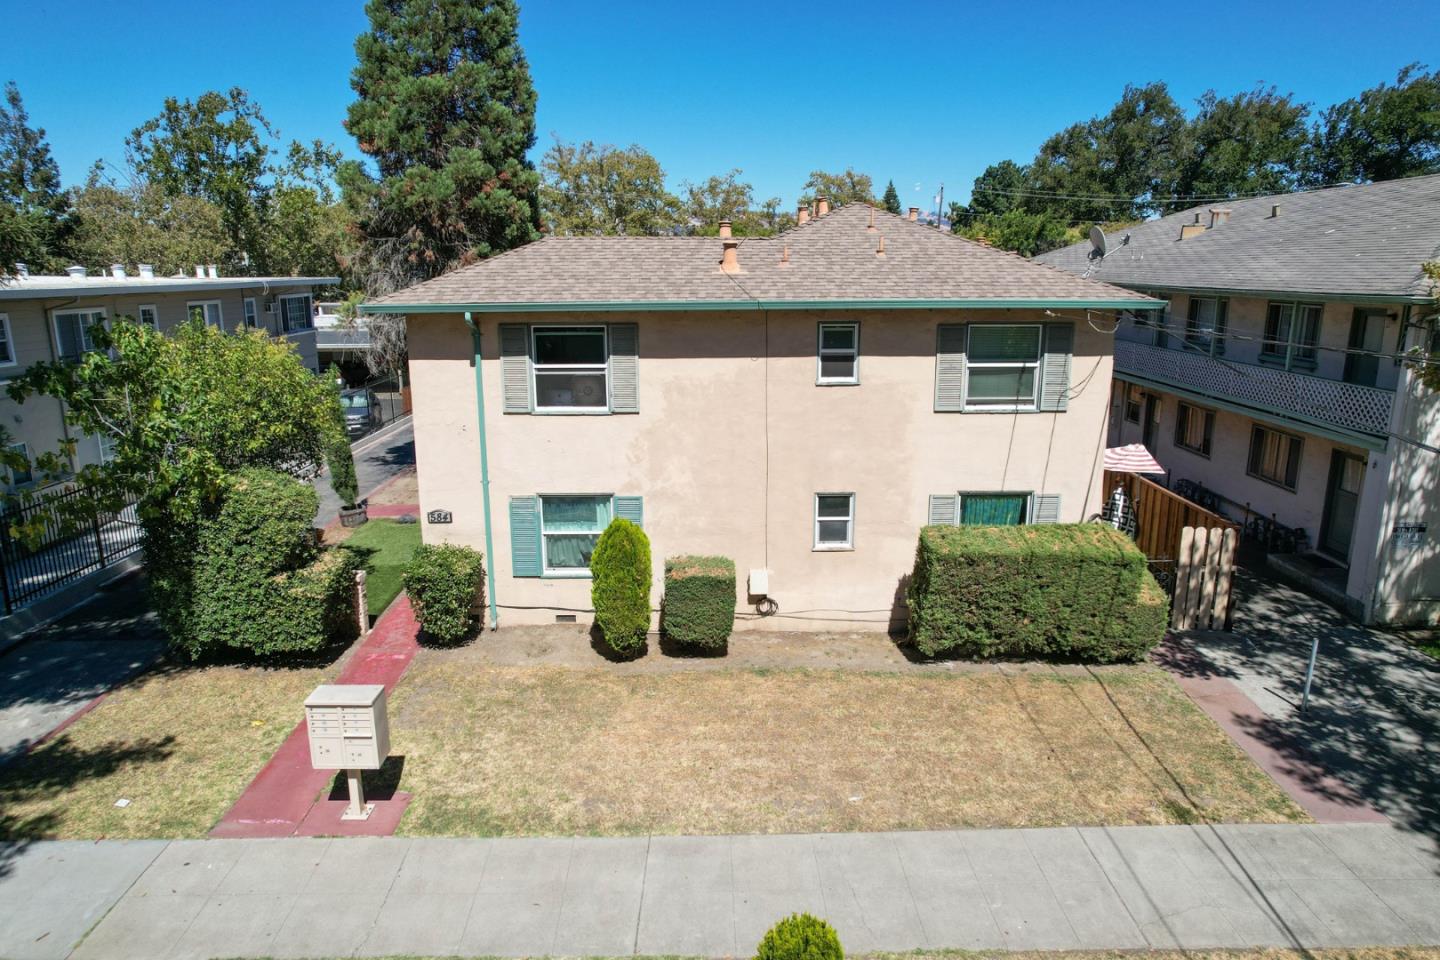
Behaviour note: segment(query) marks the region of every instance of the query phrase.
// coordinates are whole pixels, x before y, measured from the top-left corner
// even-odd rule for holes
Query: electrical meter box
[[[312,768],[319,770],[373,770],[381,767],[389,752],[389,736],[384,685],[348,685],[330,684],[317,687],[305,702]]]

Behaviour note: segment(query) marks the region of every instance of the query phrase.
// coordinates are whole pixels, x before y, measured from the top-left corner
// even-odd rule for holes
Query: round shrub
[[[732,632],[737,601],[735,564],[730,558],[707,556],[681,556],[667,559],[665,569],[665,590],[662,608],[662,629],[668,638],[680,643],[715,648],[724,646]]]
[[[765,934],[757,949],[756,960],[843,960],[844,955],[838,936],[830,924],[807,913],[793,914],[780,921]]]
[[[448,644],[457,643],[471,636],[474,628],[472,610],[482,597],[484,577],[483,554],[468,547],[452,544],[426,544],[417,548],[405,569],[403,582],[417,620],[425,634],[437,641]]]
[[[650,544],[647,536],[639,526],[627,520],[616,518],[602,533],[592,554],[590,566],[592,574],[592,604],[595,610],[595,622],[610,648],[621,655],[635,654],[643,647],[651,618],[650,594],[652,581]]]

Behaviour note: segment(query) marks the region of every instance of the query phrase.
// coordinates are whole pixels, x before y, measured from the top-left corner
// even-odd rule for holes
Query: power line
[[[1283,196],[1340,186],[1352,185],[1348,180],[1311,186],[1305,190],[1291,191],[1269,191],[1215,195],[1184,195],[1156,196],[1152,195],[1130,196],[1115,194],[1074,194],[1023,188],[1016,189],[973,186],[972,192],[989,193],[1038,198],[1098,201],[1112,201],[1118,203],[1138,204],[1142,203],[1159,204],[1185,201],[1198,202],[1236,200],[1272,196]]]

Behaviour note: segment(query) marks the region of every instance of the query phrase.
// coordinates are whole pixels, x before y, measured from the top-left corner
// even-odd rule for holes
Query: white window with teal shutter
[[[515,577],[573,577],[588,578],[590,560],[599,537],[614,518],[626,519],[643,526],[643,499],[638,496],[620,496],[609,494],[545,494],[510,498],[510,519],[512,571]]]
[[[638,412],[638,324],[631,323],[585,325],[543,325],[501,324],[499,330],[503,413],[576,414],[618,414]]]
[[[978,413],[1061,412],[1067,410],[1073,335],[1073,323],[1014,324],[974,323],[938,325],[935,407],[936,412]]]
[[[970,525],[1003,526],[1031,523],[1053,523],[1059,521],[1060,495],[1022,492],[971,491],[954,494],[931,495],[928,500],[927,525]]]

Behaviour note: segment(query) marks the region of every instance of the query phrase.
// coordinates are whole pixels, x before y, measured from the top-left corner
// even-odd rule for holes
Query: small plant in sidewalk
[[[830,924],[807,913],[793,914],[780,921],[765,934],[757,948],[756,960],[843,960],[843,951],[837,934]]]
[[[730,558],[707,556],[682,556],[667,559],[665,567],[665,590],[662,607],[662,631],[671,639],[679,643],[712,648],[724,647],[732,631],[737,601],[735,564]]]
[[[444,644],[456,644],[473,635],[475,624],[472,612],[483,596],[484,580],[483,554],[471,548],[452,544],[425,544],[416,550],[404,573],[404,584],[417,620],[427,637]]]
[[[643,647],[651,619],[650,599],[652,576],[650,543],[647,536],[639,526],[627,520],[617,518],[611,522],[600,537],[592,554],[590,566],[592,574],[592,604],[595,610],[595,621],[608,645],[619,655],[634,655]]]

